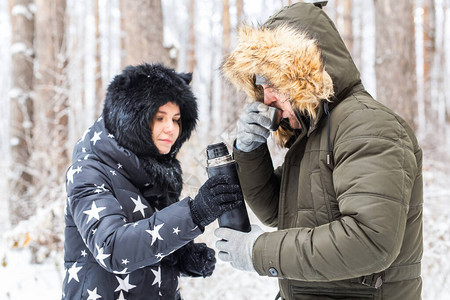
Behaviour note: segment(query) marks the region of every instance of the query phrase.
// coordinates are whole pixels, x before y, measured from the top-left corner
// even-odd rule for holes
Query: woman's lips
[[[169,139],[160,139],[161,142],[170,144],[171,143],[173,142]]]

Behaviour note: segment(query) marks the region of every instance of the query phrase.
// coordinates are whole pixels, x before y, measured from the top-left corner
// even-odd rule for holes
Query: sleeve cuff
[[[273,232],[267,232],[261,235],[256,241],[253,248],[252,255],[252,259],[254,267],[256,271],[259,275],[264,276],[283,278],[283,274],[281,269],[280,256],[280,252],[281,246],[286,235],[286,231],[275,231]]]
[[[262,144],[257,148],[249,152],[245,152],[240,150],[236,147],[236,139],[233,144],[233,156],[235,156],[235,155],[244,157],[248,155],[250,155],[252,156],[256,154],[263,154],[267,151],[268,151],[267,143],[264,143]]]

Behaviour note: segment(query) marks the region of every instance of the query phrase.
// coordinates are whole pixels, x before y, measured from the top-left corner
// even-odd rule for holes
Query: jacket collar
[[[341,91],[341,93],[336,96],[331,97],[329,102],[328,105],[328,111],[330,114],[332,110],[341,102],[350,95],[359,91],[364,90],[364,88],[363,84],[359,81],[358,83],[351,87],[349,87]],[[319,107],[317,113],[317,117],[312,124],[309,125],[307,136],[308,136],[314,131],[318,128],[321,121],[326,115],[323,103],[327,100],[323,100],[321,105]]]

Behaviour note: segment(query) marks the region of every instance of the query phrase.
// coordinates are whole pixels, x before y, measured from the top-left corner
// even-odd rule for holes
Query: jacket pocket
[[[316,225],[317,226],[333,221],[333,218],[331,212],[330,204],[328,201],[325,188],[321,178],[320,170],[315,172],[311,173],[310,178],[311,192],[311,196],[313,207],[315,213]]]
[[[292,287],[292,299],[301,300],[332,300],[341,299],[339,300],[348,299],[375,299],[373,294],[368,291],[349,289],[341,290],[343,289],[328,289],[326,288],[322,289],[316,288],[312,289],[310,288],[306,288]]]

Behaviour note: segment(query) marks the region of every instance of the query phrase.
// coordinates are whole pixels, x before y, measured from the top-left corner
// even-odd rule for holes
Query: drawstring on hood
[[[324,112],[327,116],[327,154],[326,158],[327,162],[327,165],[330,165],[331,161],[331,156],[330,137],[330,113],[327,100],[323,102]]]

